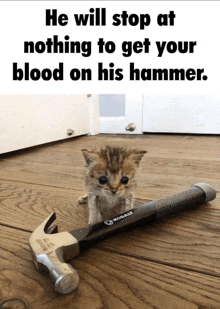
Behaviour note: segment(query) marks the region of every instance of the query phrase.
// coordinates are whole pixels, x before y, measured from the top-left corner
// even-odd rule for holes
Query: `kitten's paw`
[[[90,216],[89,221],[89,225],[93,225],[99,223],[103,221],[101,214],[97,213],[96,214],[95,216]]]
[[[129,204],[125,206],[124,211],[125,212],[129,211],[135,208],[136,207],[132,204]]]
[[[78,202],[78,204],[84,204],[88,203],[88,196],[86,195],[84,196],[79,197]]]
[[[90,225],[94,225],[102,221],[103,220],[94,219],[93,220],[89,220],[88,224]]]

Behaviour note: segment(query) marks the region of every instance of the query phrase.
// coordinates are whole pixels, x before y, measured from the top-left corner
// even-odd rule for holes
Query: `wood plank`
[[[61,226],[71,229],[86,225],[88,222],[88,209],[83,205],[78,205],[77,200],[84,193],[83,191],[67,190],[48,186],[44,186],[29,184],[25,184],[17,182],[4,181],[0,181],[0,224],[2,224],[24,230],[33,231],[50,213],[57,212],[57,223]]]
[[[63,189],[37,185],[6,181],[0,181],[0,224],[9,226],[28,231],[32,231],[48,216],[55,211],[57,215],[57,224],[64,230],[69,230],[87,225],[88,223],[88,209],[87,205],[79,205],[77,201],[80,196],[84,194],[84,191],[67,190]],[[135,206],[142,205],[148,200],[135,199]]]
[[[3,156],[1,162],[1,172],[0,179],[30,183],[64,188],[74,190],[83,190],[84,184],[84,164],[80,149],[85,148],[91,148],[91,144],[99,147],[107,142],[111,144],[144,147],[149,150],[140,167],[139,185],[137,189],[137,196],[146,199],[154,199],[175,193],[185,187],[198,182],[207,182],[214,186],[220,192],[219,178],[220,172],[220,157],[219,155],[220,145],[218,137],[196,136],[153,136],[149,138],[144,137],[136,139],[132,137],[128,138],[105,137],[101,136],[97,137],[85,137],[79,138],[75,141],[70,141],[32,149],[13,154]]]
[[[0,157],[13,160],[18,159],[32,162],[51,163],[51,159],[58,164],[60,164],[59,156],[62,156],[63,161],[68,164],[72,162],[74,155],[81,152],[81,149],[87,148],[90,149],[95,147],[97,150],[107,144],[143,148],[149,152],[153,156],[158,154],[160,156],[166,156],[170,154],[178,158],[188,156],[197,158],[198,160],[201,158],[214,158],[219,161],[220,138],[216,136],[199,136],[165,135],[130,135],[126,136],[116,135],[105,135],[101,134],[96,136],[86,136],[44,145],[1,155]]]
[[[143,173],[138,180],[138,186],[135,192],[137,198],[154,200],[163,198],[177,193],[184,190],[197,183],[202,182],[210,184],[216,191],[220,192],[220,183],[218,179],[214,179],[207,177],[183,176],[185,177],[175,175],[151,174],[146,173],[143,177]]]
[[[30,233],[0,226],[1,237],[0,248],[1,246],[0,255],[1,259],[0,270],[0,302],[14,298],[19,298],[23,300],[28,308],[61,309],[59,308],[84,309],[90,308],[93,309],[109,308],[124,309],[146,309],[150,308],[161,309],[183,309],[187,308],[192,309],[218,309],[220,305],[219,287],[220,279],[213,277],[182,270],[172,267],[129,257],[98,249],[91,249],[82,255],[76,258],[71,263],[79,273],[80,281],[79,287],[72,293],[68,295],[61,295],[54,292],[52,283],[45,277],[38,273],[33,264],[28,244],[28,240]]]
[[[5,164],[7,170],[3,170],[3,165],[2,167],[0,179],[13,181],[15,182],[40,185],[79,191],[83,191],[85,182],[84,173],[84,167],[78,167],[74,166],[70,167],[56,166],[50,166],[50,167],[39,164],[25,164],[19,167],[17,163],[13,166],[9,166],[6,162]],[[166,171],[166,173],[158,173],[158,169],[150,173],[144,167],[144,165],[141,165],[138,177],[138,185],[135,193],[138,198],[145,199],[158,199],[178,192],[187,188],[196,183],[201,182],[209,183],[215,190],[220,191],[220,183],[219,178],[212,178],[209,174],[197,176],[197,172],[187,172],[183,173],[180,166],[178,176],[178,169],[176,169],[176,174],[171,168]]]
[[[49,186],[59,187],[73,189],[77,190],[84,186],[84,168],[83,159],[81,159],[81,163],[80,165],[76,163],[71,165],[63,165],[55,163],[50,164],[37,163],[21,161],[17,161],[11,160],[12,161],[4,160],[1,163],[1,174],[0,179],[6,180],[17,181],[27,183],[39,184]],[[59,159],[62,160],[62,158]]]
[[[163,157],[159,154],[151,153],[148,152],[142,160],[140,168],[150,174],[178,175],[185,176],[204,177],[212,179],[220,179],[220,157],[215,159],[212,157],[204,158],[199,155],[195,158],[184,155],[185,158],[182,157],[178,158],[174,157],[173,154],[168,154]],[[84,171],[84,162],[81,153],[75,153],[74,156],[67,161],[66,157],[61,154],[54,159],[49,159],[50,163],[26,161],[26,158],[9,160],[5,159],[1,161],[1,179],[7,179],[14,174],[14,180],[17,180],[16,176],[18,172],[27,176],[33,174],[44,174],[48,175],[51,174],[51,180],[55,173],[56,174],[68,177],[73,175],[73,170],[76,171],[76,175],[80,175],[80,179],[83,179]]]
[[[220,276],[220,266],[218,262],[220,254],[219,228],[220,216],[219,198],[217,201],[202,205],[194,209],[184,211],[161,222],[153,224],[145,228],[126,233],[105,241],[100,245],[101,247],[115,252],[162,263],[181,268],[194,270],[211,275]],[[88,219],[88,211],[86,206],[81,205],[77,205],[78,194],[73,191],[70,194],[69,190],[64,190],[46,187],[8,182],[2,185],[1,192],[0,223],[5,225],[12,226],[28,231],[32,231],[51,213],[55,211],[57,214],[57,223],[61,231],[77,228],[87,225]],[[139,205],[144,204],[144,200],[138,200]]]

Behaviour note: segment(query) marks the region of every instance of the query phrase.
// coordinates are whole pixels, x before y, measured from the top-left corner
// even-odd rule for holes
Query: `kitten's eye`
[[[108,183],[108,180],[106,176],[101,176],[98,180],[100,184],[102,184],[103,185]]]
[[[129,178],[125,176],[124,175],[121,179],[121,183],[123,184],[127,184],[129,180]]]

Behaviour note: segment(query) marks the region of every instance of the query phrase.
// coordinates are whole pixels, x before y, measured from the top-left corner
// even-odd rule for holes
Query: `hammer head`
[[[79,281],[79,277],[77,273],[70,264],[65,263],[65,261],[70,259],[79,254],[79,248],[78,241],[70,233],[66,232],[58,233],[57,226],[50,227],[56,218],[56,214],[54,212],[31,234],[29,241],[30,246],[32,250],[33,259],[36,266],[39,271],[49,273],[52,279],[55,283],[55,290],[63,294],[71,293],[78,285]]]

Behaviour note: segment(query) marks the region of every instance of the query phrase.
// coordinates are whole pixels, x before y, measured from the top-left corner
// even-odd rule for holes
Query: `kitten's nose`
[[[114,195],[117,191],[117,188],[111,188],[111,191]]]

